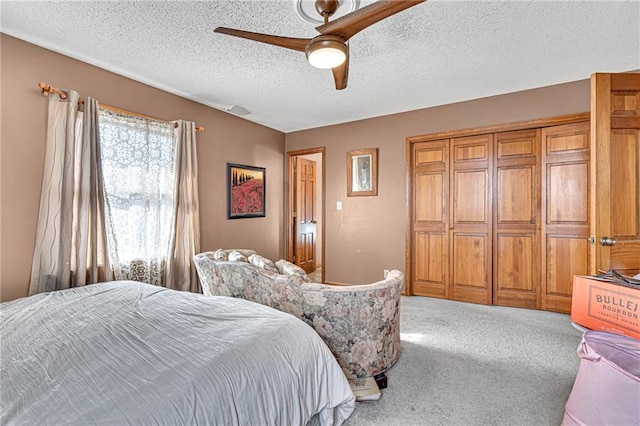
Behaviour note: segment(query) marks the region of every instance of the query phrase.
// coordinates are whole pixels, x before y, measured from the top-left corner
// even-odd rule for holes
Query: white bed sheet
[[[311,328],[293,316],[242,299],[204,296],[133,282],[111,282],[32,296],[1,304],[0,424],[7,425],[107,424],[220,425],[272,425],[341,424],[354,410],[355,398],[341,369],[327,347]]]

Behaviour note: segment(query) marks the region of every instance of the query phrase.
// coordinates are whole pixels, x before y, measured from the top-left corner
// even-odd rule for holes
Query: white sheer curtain
[[[200,250],[198,179],[195,123],[182,120],[173,123],[130,115],[99,107],[96,99],[88,98],[84,103],[84,113],[78,110],[79,93],[69,90],[68,99],[62,100],[58,95],[49,98],[49,117],[44,175],[29,294],[61,289],[110,280],[135,280],[181,290],[199,292],[200,288],[192,259]]]
[[[169,266],[167,287],[186,291],[201,292],[196,271],[192,259],[200,250],[199,200],[198,195],[198,177],[195,123],[177,119],[177,126],[175,130],[176,149],[175,172],[175,196],[174,211],[175,225],[171,228],[174,232],[171,237],[173,258]]]
[[[75,287],[111,279],[111,271],[103,225],[104,215],[102,208],[102,186],[97,109],[99,105],[95,99],[87,98],[84,104],[84,113],[78,110],[79,93],[69,90],[65,101],[56,95],[49,97],[48,122],[44,171],[36,237],[30,283],[29,294]]]
[[[174,127],[172,123],[124,114],[107,109],[101,109],[99,114],[105,197],[106,225],[115,278],[119,280],[134,280],[162,286],[171,283],[166,277],[170,269],[172,237],[174,225],[175,181],[175,148]]]

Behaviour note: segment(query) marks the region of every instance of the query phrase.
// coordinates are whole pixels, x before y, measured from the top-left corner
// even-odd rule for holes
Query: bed
[[[264,425],[340,425],[354,410],[355,398],[339,365],[319,336],[305,323],[290,315],[243,299],[203,296],[130,281],[117,281],[35,295],[1,304],[0,425],[69,424]]]

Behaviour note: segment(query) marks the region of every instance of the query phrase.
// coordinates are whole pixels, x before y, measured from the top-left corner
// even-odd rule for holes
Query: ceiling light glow
[[[328,69],[337,67],[343,64],[347,57],[348,52],[346,44],[342,40],[337,37],[329,36],[319,36],[311,41],[307,47],[306,51],[307,59],[312,66],[322,69]]]

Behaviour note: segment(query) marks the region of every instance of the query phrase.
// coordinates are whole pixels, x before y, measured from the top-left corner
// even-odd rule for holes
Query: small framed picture
[[[347,196],[377,196],[377,148],[371,148],[352,151],[347,152]]]
[[[265,217],[266,213],[266,168],[229,163],[227,163],[227,190],[228,194],[227,198],[228,216],[229,219]]]

